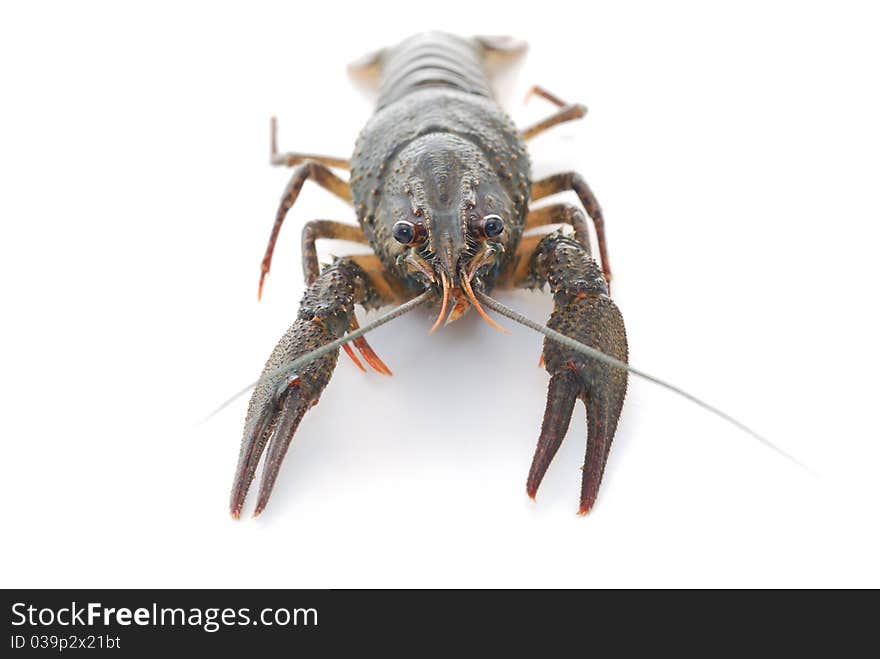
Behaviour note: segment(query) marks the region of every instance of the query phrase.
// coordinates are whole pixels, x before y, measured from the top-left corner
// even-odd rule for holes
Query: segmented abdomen
[[[413,91],[429,87],[443,87],[490,98],[492,94],[483,68],[481,48],[476,42],[445,33],[434,32],[415,35],[384,54],[380,76],[378,109],[384,107],[398,100]]]

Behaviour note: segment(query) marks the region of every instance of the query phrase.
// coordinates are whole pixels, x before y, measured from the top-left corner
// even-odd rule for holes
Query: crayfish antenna
[[[208,421],[254,388],[264,383],[269,382],[280,376],[290,375],[324,355],[336,350],[345,344],[407,313],[429,301],[433,295],[433,291],[429,290],[380,316],[368,324],[350,332],[342,337],[306,353],[273,369],[265,371],[258,379],[244,387],[225,401],[204,418],[201,423]]]
[[[812,469],[795,457],[774,444],[768,439],[738,419],[689,392],[677,386],[639,369],[568,336],[530,319],[486,294],[479,291],[477,294],[488,307],[514,321],[542,334],[551,340],[568,348],[589,356],[614,368],[625,371],[651,382],[680,396],[736,427],[779,455],[800,467],[815,477],[817,474]],[[585,511],[583,501],[581,515],[589,511],[589,506]]]
[[[332,374],[336,364],[334,352],[344,345],[360,338],[366,333],[402,315],[428,301],[435,293],[430,290],[365,325],[334,339],[325,324],[313,320],[297,319],[276,346],[262,375],[251,387],[255,389],[249,405],[235,477],[230,499],[230,512],[233,518],[239,518],[259,463],[265,452],[265,463],[254,514],[258,516],[264,509],[269,499],[282,463],[296,431],[306,412],[317,403]],[[325,356],[333,358],[308,371],[309,377],[298,377],[303,368]],[[285,356],[302,350],[306,351],[291,361],[283,361]]]

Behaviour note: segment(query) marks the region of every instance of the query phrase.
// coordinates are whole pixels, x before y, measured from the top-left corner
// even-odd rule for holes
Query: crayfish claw
[[[256,386],[249,405],[238,463],[230,500],[230,513],[235,518],[239,517],[262,456],[266,456],[255,515],[261,513],[269,498],[284,457],[303,416],[315,404],[331,376],[337,360],[337,353],[334,352],[317,359],[295,376],[283,375],[267,378]],[[270,357],[264,371],[264,376],[298,356],[334,339],[334,337],[323,324],[308,320],[298,319],[281,339]]]
[[[622,393],[618,404],[603,396],[587,396],[585,403],[587,410],[587,445],[582,480],[582,484],[578,514],[585,515],[589,513],[595,503],[606,465],[622,404]]]
[[[547,401],[540,435],[527,480],[527,493],[533,500],[536,496],[537,491],[549,465],[558,450],[567,431],[578,394],[579,385],[574,374],[568,370],[552,376],[549,384]]]
[[[619,378],[619,372],[613,372],[611,380],[607,378],[602,365],[569,363],[563,370],[552,375],[549,386],[546,406],[540,435],[527,480],[527,494],[534,499],[548,467],[566,435],[577,398],[585,404],[587,420],[587,444],[583,468],[580,501],[578,514],[585,515],[592,509],[597,497],[626,391],[626,378]]]
[[[230,499],[230,512],[233,518],[238,519],[240,515],[249,487],[254,477],[256,470],[265,448],[268,432],[274,413],[270,398],[263,407],[262,411],[254,419],[249,415],[245,425],[245,430],[234,482]]]
[[[291,386],[285,395],[285,399],[270,432],[267,452],[256,505],[254,512],[254,517],[259,516],[267,504],[273,488],[282,463],[294,435],[303,417],[313,403],[304,399],[298,386]]]
[[[587,415],[587,441],[578,514],[585,515],[591,510],[596,500],[627,389],[627,373],[560,344],[548,338],[544,344],[544,367],[551,376],[541,432],[527,481],[527,493],[533,498],[568,429],[575,402],[579,399],[584,403]],[[618,308],[610,298],[600,269],[580,244],[560,234],[552,234],[541,241],[533,258],[533,272],[536,280],[550,282],[556,304],[547,325],[552,329],[625,363],[628,355],[624,323]]]
[[[235,518],[239,517],[262,456],[266,456],[254,514],[259,515],[267,504],[286,453],[304,415],[314,405],[329,382],[337,362],[338,350],[331,351],[298,368],[296,373],[284,373],[284,366],[298,358],[341,338],[352,325],[355,303],[361,304],[371,291],[366,284],[366,276],[357,264],[347,259],[340,259],[323,270],[318,279],[310,285],[305,294],[297,318],[275,347],[255,388],[250,401],[230,501],[230,513]],[[355,339],[353,345],[364,351]]]

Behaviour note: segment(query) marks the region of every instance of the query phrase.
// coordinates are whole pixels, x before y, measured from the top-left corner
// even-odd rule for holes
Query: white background
[[[879,586],[876,271],[880,121],[878,19],[873,3],[523,3],[382,3],[144,3],[6,4],[0,15],[0,182],[2,322],[2,586],[280,587],[447,586]],[[536,366],[542,339],[520,327],[505,337],[471,315],[429,337],[430,313],[416,313],[378,331],[370,339],[396,376],[362,375],[343,357],[319,405],[303,421],[264,516],[234,523],[226,510],[247,398],[200,426],[198,420],[256,376],[276,340],[294,317],[300,295],[299,231],[308,218],[355,219],[352,212],[326,192],[308,183],[282,233],[262,304],[255,301],[259,264],[287,172],[267,166],[269,115],[279,114],[281,148],[347,156],[371,105],[346,79],[345,64],[365,52],[429,28],[523,36],[532,47],[518,72],[499,81],[502,102],[521,126],[553,111],[540,99],[524,107],[523,93],[534,82],[591,109],[585,120],[555,129],[530,143],[536,177],[575,168],[590,182],[606,211],[617,301],[626,318],[633,364],[688,388],[758,428],[822,475],[815,479],[728,425],[649,383],[633,380],[597,506],[586,519],[575,516],[586,432],[582,408],[534,503],[523,490],[543,411],[547,374]],[[522,292],[501,297],[539,320],[550,313],[548,296]],[[350,247],[331,243],[323,253],[345,253]]]

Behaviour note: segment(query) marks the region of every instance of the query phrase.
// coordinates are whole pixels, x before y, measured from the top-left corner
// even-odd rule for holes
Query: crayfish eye
[[[498,236],[504,231],[504,223],[501,217],[497,215],[488,215],[483,218],[482,229],[485,236],[491,238]]]
[[[395,240],[404,245],[409,244],[414,240],[416,233],[415,226],[410,221],[402,220],[395,223],[392,227],[392,235]]]

